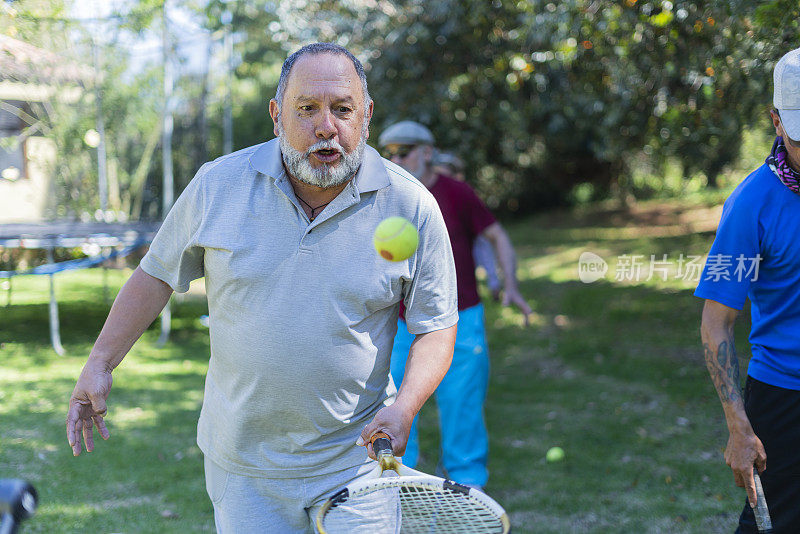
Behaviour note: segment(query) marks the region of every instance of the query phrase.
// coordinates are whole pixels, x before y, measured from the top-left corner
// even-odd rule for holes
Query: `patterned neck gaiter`
[[[773,145],[770,155],[766,158],[766,162],[770,168],[782,182],[786,186],[796,194],[800,194],[800,174],[791,168],[788,161],[788,153],[781,136],[777,136]]]

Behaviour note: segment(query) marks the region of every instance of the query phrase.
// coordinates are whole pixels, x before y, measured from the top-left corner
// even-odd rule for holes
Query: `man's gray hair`
[[[327,53],[337,55],[343,55],[349,58],[353,64],[362,84],[364,96],[365,114],[371,100],[368,92],[367,81],[365,71],[360,61],[348,50],[344,47],[333,43],[313,43],[304,46],[292,54],[284,61],[281,72],[276,92],[275,98],[280,108],[282,105],[290,72],[295,62],[304,55],[315,55]]]

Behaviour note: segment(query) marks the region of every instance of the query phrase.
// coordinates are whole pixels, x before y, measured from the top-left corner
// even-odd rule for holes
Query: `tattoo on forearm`
[[[718,394],[723,404],[741,402],[739,366],[732,337],[720,343],[716,350],[706,342],[704,346],[705,361]]]

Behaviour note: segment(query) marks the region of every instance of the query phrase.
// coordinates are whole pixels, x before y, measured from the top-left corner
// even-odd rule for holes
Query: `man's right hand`
[[[358,439],[357,445],[366,446],[368,455],[372,460],[377,460],[370,439],[376,432],[382,432],[388,435],[395,455],[402,456],[405,451],[412,422],[415,414],[403,408],[396,402],[389,406],[381,408],[370,422],[366,425]]]
[[[91,452],[94,448],[93,428],[95,424],[101,436],[106,441],[110,435],[103,420],[107,412],[106,401],[112,385],[112,373],[105,365],[93,363],[90,359],[84,367],[70,398],[66,422],[67,438],[75,457],[81,453],[81,435],[83,435],[84,443],[87,452]]]
[[[736,429],[731,431],[725,452],[725,461],[732,469],[736,485],[745,488],[750,505],[755,508],[757,501],[757,497],[753,472],[754,464],[760,473],[765,470],[767,457],[762,443],[750,427],[743,430]]]

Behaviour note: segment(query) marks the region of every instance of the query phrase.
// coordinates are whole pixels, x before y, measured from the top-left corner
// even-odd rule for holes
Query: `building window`
[[[18,116],[7,108],[12,107],[27,113],[26,104],[20,101],[4,101],[5,106],[0,109],[0,179],[12,181],[27,177],[27,167],[26,162],[24,128],[28,125]]]

